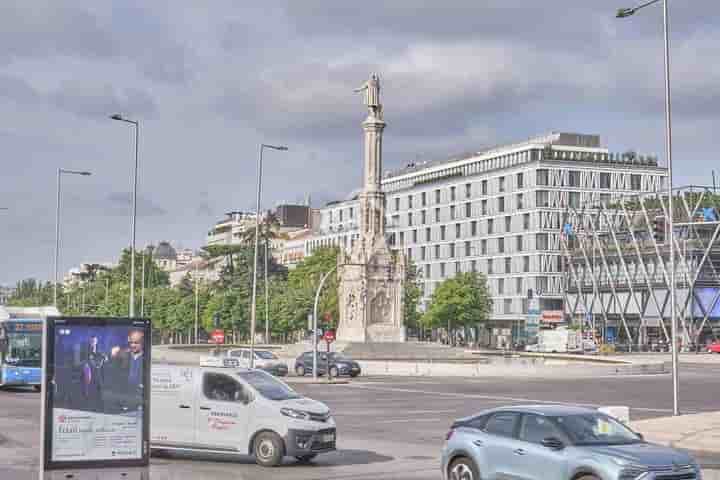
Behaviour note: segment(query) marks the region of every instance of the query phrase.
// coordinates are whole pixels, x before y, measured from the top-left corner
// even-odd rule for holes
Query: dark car
[[[328,353],[324,352],[318,352],[317,365],[318,371],[318,375],[323,375],[327,373],[329,364],[330,377],[346,376],[355,377],[361,374],[361,370],[360,365],[355,361],[347,357],[340,353],[332,352]],[[313,373],[313,352],[305,352],[298,357],[295,362],[295,371],[298,376],[302,376]]]

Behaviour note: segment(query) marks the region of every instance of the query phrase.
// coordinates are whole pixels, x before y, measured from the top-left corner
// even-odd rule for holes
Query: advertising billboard
[[[49,317],[46,323],[43,363],[45,372],[44,388],[43,433],[43,466],[45,470],[147,466],[149,458],[149,391],[151,326],[149,320],[131,319],[76,317]]]

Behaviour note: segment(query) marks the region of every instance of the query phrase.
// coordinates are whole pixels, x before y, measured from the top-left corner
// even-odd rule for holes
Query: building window
[[[581,177],[581,172],[579,171],[572,170],[568,171],[568,186],[575,187],[580,187],[581,183],[580,179]]]
[[[469,241],[465,241],[464,244],[465,252],[465,256],[470,256],[471,254],[471,242]]]
[[[467,183],[465,186],[465,194],[466,198],[471,198],[471,192],[472,188],[471,183]]]
[[[579,208],[580,206],[581,200],[581,196],[580,192],[569,192],[569,206],[572,208]]]
[[[605,189],[610,189],[611,187],[611,174],[608,172],[601,172],[600,175],[600,188]]]
[[[549,171],[546,169],[538,169],[536,172],[536,185],[539,186],[548,186],[549,184]]]
[[[399,237],[400,245],[404,245],[404,232],[400,232],[399,235]]]
[[[445,240],[446,236],[446,226],[444,225],[443,224],[440,228],[440,240]]]
[[[487,200],[482,200],[481,205],[481,212],[483,216],[487,215],[488,214],[487,207]]]
[[[472,259],[470,269],[471,267],[471,272],[476,273],[477,271],[477,261]]]
[[[408,215],[408,226],[412,226],[413,224],[413,216],[412,212],[409,212]]]
[[[350,208],[349,211],[349,218],[352,219],[354,218],[354,208]]]
[[[452,220],[456,219],[456,208],[454,205],[450,207],[450,219]]]
[[[444,278],[445,276],[445,263],[440,263],[440,274],[441,278]]]
[[[602,193],[600,195],[600,203],[605,206],[608,206],[611,202],[611,196],[610,194]]]
[[[487,222],[487,233],[489,234],[493,234],[493,228],[494,224],[493,219],[488,219]]]
[[[637,174],[632,174],[631,177],[631,189],[634,190],[641,190],[641,175]]]
[[[454,243],[450,243],[449,246],[449,258],[454,258],[455,256],[455,245]]]
[[[414,231],[413,229],[412,240],[413,238],[413,243],[417,243],[418,241],[417,229],[415,229]]]
[[[410,195],[408,197],[408,208],[411,209],[413,208],[413,197],[414,196]]]
[[[517,203],[517,208],[518,210],[522,210],[524,207],[524,196],[521,192],[519,195],[518,193],[516,197]]]
[[[521,235],[517,235],[519,236],[516,236],[516,251],[518,252],[522,252],[523,250],[523,238]]]
[[[487,255],[487,240],[483,239],[482,241],[481,239],[481,254],[483,255]]]
[[[400,198],[396,198],[394,199],[395,207],[395,211],[398,211],[400,208]]]
[[[524,174],[522,173],[518,173],[516,176],[517,188],[520,189],[524,188]]]
[[[425,278],[430,279],[431,275],[431,266],[430,264],[426,264],[425,267]]]
[[[421,222],[422,224],[426,224],[427,222],[427,214],[426,216],[427,211],[426,210],[422,210],[421,213]]]
[[[460,262],[455,262],[455,274],[457,274],[461,273],[461,269]]]
[[[343,210],[339,210],[339,222],[343,222]]]
[[[487,271],[488,275],[492,275],[494,273],[493,270],[493,259],[491,258],[487,260]]]
[[[486,180],[482,180],[481,185],[481,194],[483,195],[487,195],[487,191],[488,181]]]
[[[505,198],[503,197],[499,197],[498,200],[498,212],[501,213],[505,212]]]
[[[422,192],[421,195],[421,204],[423,207],[426,206],[427,202],[427,194],[426,192]]]
[[[439,189],[437,190],[435,190],[435,202],[436,204],[440,204],[441,200],[441,193]]]
[[[500,237],[502,238],[498,238],[498,252],[500,253],[504,253],[505,251],[505,245],[504,238]]]
[[[530,215],[529,213],[523,215],[523,226],[524,230],[528,230],[530,227]]]
[[[499,177],[498,182],[498,191],[501,192],[505,192],[505,177]]]
[[[461,224],[459,223],[458,222],[455,226],[455,237],[456,239],[461,237]]]
[[[528,256],[524,256],[523,259],[523,272],[530,272],[530,257]]]
[[[455,201],[456,199],[456,187],[454,186],[453,185],[450,189],[450,199],[451,201]]]
[[[504,299],[504,314],[509,314],[513,313],[512,310],[512,299]]]
[[[440,208],[435,208],[435,222],[439,222],[440,220]]]
[[[440,258],[440,245],[436,245],[434,246],[435,254],[435,258],[438,259]]]
[[[506,216],[505,219],[505,230],[506,232],[510,232],[511,231],[512,217],[510,216]]]
[[[467,202],[465,205],[465,216],[466,218],[470,218],[472,214],[471,202]]]
[[[548,250],[549,245],[548,242],[548,235],[545,233],[538,233],[540,234],[536,234],[536,249],[540,251],[543,251]]]
[[[518,277],[515,279],[516,285],[516,293],[521,293],[523,292],[522,283],[522,277]]]
[[[548,207],[549,205],[549,192],[547,191],[538,190],[537,192],[536,190],[536,206],[539,207]]]
[[[476,236],[477,234],[477,221],[472,221],[470,225],[471,225],[471,236]]]
[[[432,241],[431,240],[431,227],[430,229],[429,227],[425,229],[426,237],[426,242]]]
[[[412,248],[408,248],[407,251],[407,258],[410,260],[412,260]]]
[[[502,295],[505,293],[504,290],[504,280],[503,278],[499,278],[498,281],[497,286],[498,284],[498,294]]]
[[[423,246],[421,248],[421,260],[426,260],[426,248],[427,247]],[[428,266],[429,268],[429,265]]]

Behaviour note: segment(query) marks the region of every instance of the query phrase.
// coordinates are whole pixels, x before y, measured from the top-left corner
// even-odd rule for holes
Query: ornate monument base
[[[374,74],[358,91],[365,91],[365,103],[370,113],[362,124],[364,135],[364,179],[363,192],[359,195],[360,211],[359,221],[360,233],[350,255],[340,254],[338,260],[338,285],[339,319],[336,339],[341,342],[405,342],[403,290],[405,278],[405,259],[402,251],[393,254],[389,249],[385,239],[384,193],[381,188],[382,156],[382,136],[385,124],[382,118],[382,107],[380,103],[380,84],[378,75]]]

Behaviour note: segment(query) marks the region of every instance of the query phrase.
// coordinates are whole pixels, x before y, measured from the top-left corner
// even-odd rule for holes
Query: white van
[[[176,365],[152,365],[151,414],[151,449],[246,454],[254,455],[258,464],[265,466],[280,465],[284,456],[292,456],[301,461],[309,461],[318,454],[335,450],[336,440],[336,425],[327,406],[320,402],[301,396],[284,383],[264,371],[237,368],[178,366]]]

